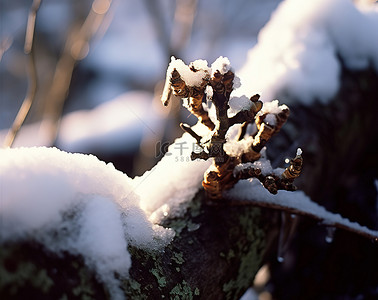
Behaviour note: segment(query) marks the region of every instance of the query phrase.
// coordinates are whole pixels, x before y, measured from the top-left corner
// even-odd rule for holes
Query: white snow
[[[229,105],[230,107],[227,112],[228,117],[231,117],[235,115],[240,111],[243,110],[249,110],[252,105],[252,102],[247,96],[243,95],[239,97],[230,96]]]
[[[74,254],[81,254],[88,265],[96,270],[100,277],[107,285],[114,299],[122,298],[114,272],[127,276],[131,264],[127,246],[129,244],[150,249],[159,249],[170,241],[174,234],[171,230],[160,227],[151,223],[139,205],[139,198],[133,189],[132,180],[122,173],[116,170],[112,164],[107,164],[90,155],[66,153],[55,148],[34,147],[30,148],[0,149],[0,242],[31,238],[41,242],[53,251],[68,251]]]
[[[207,71],[209,70],[208,63],[207,61],[202,59],[197,59],[199,60],[196,60],[190,63],[189,67],[193,66],[196,70],[207,70]]]
[[[276,169],[273,170],[272,166],[271,165],[270,160],[267,159],[266,154],[266,147],[265,147],[260,151],[261,155],[260,159],[252,163],[253,162],[242,163],[238,164],[234,169],[234,174],[236,174],[242,170],[250,167],[257,168],[261,170],[262,175],[267,175],[272,173],[276,171]]]
[[[274,101],[264,102],[262,107],[258,114],[260,115],[267,114],[278,114],[282,112],[283,110],[288,109],[287,105],[284,104],[280,105],[278,100],[272,100]]]
[[[289,98],[309,104],[316,99],[326,102],[334,96],[339,87],[340,62],[337,57],[339,53],[348,68],[355,69],[366,68],[370,62],[378,71],[378,6],[373,4],[357,6],[348,0],[315,0],[310,2],[298,0],[286,0],[280,4],[265,27],[259,33],[257,45],[250,50],[246,64],[238,73],[242,81],[243,86],[238,94],[250,95],[259,93],[264,101],[273,99],[281,94],[289,95]]]
[[[226,57],[220,56],[212,63],[211,68],[212,72],[211,76],[213,76],[218,70],[219,72],[219,73],[223,75],[228,72],[231,68],[231,65],[229,59]]]
[[[231,156],[239,156],[240,154],[248,152],[253,142],[253,138],[250,136],[243,139],[239,141],[235,139],[229,138],[226,134],[226,140],[227,140],[224,146],[224,149],[227,154]],[[234,132],[238,132],[239,125],[234,125],[231,129],[231,130],[235,128]]]
[[[169,79],[174,69],[178,71],[181,77],[185,82],[189,86],[200,86],[204,78],[209,74],[210,68],[208,68],[206,61],[202,60],[195,61],[189,64],[199,68],[195,73],[180,59],[176,59],[173,55],[171,61],[168,67],[167,71],[167,75]]]
[[[214,92],[212,87],[209,85],[207,85],[205,91],[206,95],[208,100],[212,98],[210,97],[213,97],[213,92]]]
[[[151,216],[152,220],[156,222],[162,217],[168,214],[178,215],[184,211],[182,207],[190,201],[200,188],[203,179],[204,173],[211,163],[210,159],[206,161],[202,160],[191,161],[190,156],[192,151],[197,147],[195,139],[186,133],[180,138],[176,139],[173,144],[169,146],[168,151],[161,161],[152,169],[144,174],[140,177],[136,177],[133,181],[134,191],[140,196],[141,202],[141,208],[145,210],[147,214]],[[200,135],[203,135],[209,131],[203,124],[198,124],[191,128]]]
[[[311,201],[309,197],[302,191],[288,192],[290,191],[279,190],[276,195],[271,194],[268,190],[265,189],[258,179],[253,178],[248,180],[241,180],[230,190],[226,192],[226,197],[230,197],[230,199],[255,201],[279,205],[283,207],[291,208],[314,215],[322,219],[322,224],[329,226],[339,224],[371,235],[378,239],[378,232],[370,229],[355,222],[350,221],[339,214],[335,214],[328,211],[323,207]]]

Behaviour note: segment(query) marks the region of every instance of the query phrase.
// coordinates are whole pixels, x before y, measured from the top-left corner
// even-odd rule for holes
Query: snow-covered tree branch
[[[199,120],[196,125],[181,124],[184,133],[166,148],[164,157],[150,170],[132,179],[110,163],[105,163],[93,155],[73,153],[52,147],[24,147],[0,149],[0,298],[81,299],[239,299],[253,285],[257,273],[264,264],[271,271],[269,289],[275,299],[345,297],[357,299],[377,296],[378,261],[376,257],[378,234],[377,187],[377,156],[372,146],[378,137],[376,122],[378,69],[377,34],[378,18],[376,6],[359,4],[338,0],[326,1],[320,0],[304,4],[298,0],[285,0],[262,31],[241,72],[234,71],[226,57],[220,57],[211,66],[203,59],[187,65],[179,59],[173,58],[168,68],[162,99],[165,105],[175,104],[172,95],[180,97],[189,112]],[[126,148],[128,142],[119,137],[120,124],[139,115],[122,112],[126,107],[121,98],[93,110],[69,115],[62,120],[62,130],[79,132],[77,146],[89,141],[100,148],[115,140]],[[152,120],[157,116],[151,106],[143,106],[141,111]],[[62,149],[68,144],[61,132],[56,144]],[[110,112],[111,126],[105,123],[104,112]],[[86,131],[81,131],[79,124],[91,120]],[[327,285],[330,269],[338,275]],[[93,127],[101,133],[96,145]],[[355,190],[364,179],[363,191]],[[295,269],[297,277],[287,276]],[[146,123],[155,131],[154,123]]]

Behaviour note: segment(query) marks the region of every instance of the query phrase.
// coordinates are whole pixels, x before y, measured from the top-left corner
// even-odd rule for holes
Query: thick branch
[[[328,217],[320,216],[313,212],[309,211],[302,210],[294,206],[290,206],[286,204],[280,204],[276,202],[272,202],[255,200],[245,200],[233,199],[228,201],[228,203],[233,206],[252,206],[257,207],[268,208],[286,212],[291,214],[308,217],[318,221],[323,225],[337,228],[345,230],[359,235],[372,240],[378,243],[378,231],[371,230],[366,227],[359,225],[358,223],[352,222],[345,218],[340,217],[340,215],[331,213],[326,211]],[[335,221],[333,217],[341,219],[339,221]]]
[[[252,282],[256,273],[261,266],[266,247],[266,235],[268,231],[268,224],[260,208],[222,205],[218,206],[208,206],[204,200],[205,195],[202,189],[189,205],[187,211],[180,217],[168,216],[161,221],[162,225],[174,229],[176,233],[174,240],[162,250],[145,250],[132,246],[127,247],[133,261],[128,278],[121,277],[119,282],[122,290],[128,299],[202,299],[207,300],[230,299],[239,299]],[[0,245],[0,270],[3,270],[0,286],[0,299],[31,297],[41,299],[53,299],[83,297],[94,299],[104,299],[109,292],[107,285],[98,281],[96,276],[84,262],[83,258],[64,253],[60,256],[48,251],[42,246],[30,240],[10,245]]]

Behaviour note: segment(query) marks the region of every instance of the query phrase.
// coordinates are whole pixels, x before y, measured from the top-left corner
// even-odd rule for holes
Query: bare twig
[[[196,0],[177,0],[176,3],[176,7],[174,19],[174,23],[172,27],[171,38],[171,42],[170,42],[172,49],[173,53],[178,53],[189,43],[191,36],[194,19],[196,14],[198,1]]]
[[[260,152],[270,138],[277,132],[287,120],[289,113],[287,106],[278,106],[278,111],[270,113],[274,120],[271,125],[265,122],[268,112],[260,112],[263,105],[257,94],[250,98],[251,104],[248,109],[242,109],[232,117],[228,116],[230,96],[234,86],[235,73],[230,69],[229,60],[221,57],[212,64],[212,70],[198,61],[192,62],[187,66],[173,57],[167,71],[166,81],[163,94],[161,99],[164,105],[168,105],[171,94],[188,99],[188,110],[197,117],[200,122],[212,130],[211,138],[201,142],[203,138],[187,125],[181,125],[182,129],[194,137],[202,149],[200,153],[192,153],[191,160],[214,158],[212,167],[207,170],[204,175],[203,185],[209,198],[214,199],[221,199],[223,191],[230,189],[240,178],[233,177],[233,170],[240,163],[257,161],[261,156]],[[230,127],[240,123],[242,127],[253,121],[256,125],[258,132],[253,138],[253,142],[249,149],[236,154],[228,155],[224,148],[226,141],[226,134]],[[266,176],[245,171],[241,176],[258,177],[267,189],[274,194],[280,189],[295,190],[293,181],[300,173],[302,166],[302,159],[299,155],[296,161],[301,163],[296,168],[292,167],[284,172],[283,177],[272,174]],[[203,107],[202,101],[206,98],[211,99],[216,111],[217,125],[210,119],[209,114]],[[246,132],[246,128],[239,132],[239,142]]]
[[[54,144],[57,134],[61,115],[71,82],[73,72],[77,62],[85,58],[89,51],[89,42],[100,29],[109,10],[112,0],[94,0],[91,9],[82,25],[79,27],[74,28],[67,38],[63,53],[56,66],[51,87],[47,96],[48,101],[46,107],[45,116],[41,126],[41,129],[51,142],[51,144]]]
[[[27,57],[28,62],[28,91],[18,112],[12,126],[8,132],[6,137],[3,143],[3,147],[10,147],[12,146],[16,136],[24,122],[30,110],[32,104],[35,98],[37,87],[37,74],[34,55],[34,36],[37,13],[41,4],[41,0],[33,0],[33,2],[29,12],[25,38],[24,51]]]
[[[10,37],[5,37],[2,41],[1,39],[0,46],[0,61],[1,61],[3,56],[5,53],[11,46],[13,42],[13,39]]]

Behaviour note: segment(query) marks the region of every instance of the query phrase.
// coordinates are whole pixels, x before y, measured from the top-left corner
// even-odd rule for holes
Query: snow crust
[[[205,161],[201,160],[191,161],[190,156],[192,151],[196,150],[196,142],[194,138],[185,132],[182,137],[175,140],[173,144],[169,146],[168,151],[159,163],[149,171],[145,172],[142,176],[134,178],[132,183],[134,191],[138,194],[141,200],[140,205],[153,222],[157,222],[163,217],[169,214],[174,215],[179,215],[186,210],[182,209],[193,197],[202,185],[204,173],[211,164],[211,159]],[[203,125],[199,123],[191,128],[200,135],[208,134],[209,130]]]
[[[122,298],[122,293],[114,276],[114,272],[127,277],[131,262],[127,248],[128,244],[157,250],[168,243],[174,235],[172,231],[151,223],[139,205],[139,197],[133,190],[132,180],[124,174],[116,170],[112,164],[105,164],[92,155],[66,153],[55,148],[34,147],[30,148],[0,149],[0,242],[27,239],[34,239],[41,242],[52,251],[59,252],[64,250],[74,254],[79,254],[83,256],[87,265],[97,271],[100,277],[107,285],[114,299]]]
[[[256,201],[279,205],[284,207],[293,208],[316,216],[322,219],[322,223],[325,225],[331,226],[338,223],[353,229],[378,237],[378,232],[370,229],[355,222],[352,222],[338,214],[332,213],[328,211],[323,207],[312,201],[310,199],[303,191],[299,191],[291,192],[280,189],[276,195],[271,194],[268,190],[265,189],[258,179],[253,178],[246,180],[241,180],[230,190],[226,192],[226,196],[232,199],[252,201]]]
[[[247,61],[239,73],[243,86],[237,95],[250,95],[259,93],[264,101],[276,98],[280,95],[289,95],[289,98],[310,105],[316,98],[325,103],[331,99],[339,89],[339,77],[341,65],[336,55],[340,55],[348,68],[355,69],[367,68],[370,63],[378,70],[378,6],[373,4],[356,6],[352,1],[338,0],[317,0],[308,2],[299,0],[286,0],[280,4],[265,27],[259,33],[257,45],[249,51]]]

